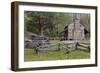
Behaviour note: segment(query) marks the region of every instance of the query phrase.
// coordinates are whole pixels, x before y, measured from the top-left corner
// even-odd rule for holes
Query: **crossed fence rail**
[[[65,42],[60,44],[60,48],[65,49],[66,53],[68,53],[75,50],[83,50],[89,52],[90,52],[90,48],[89,43],[82,43],[75,41],[65,41]]]

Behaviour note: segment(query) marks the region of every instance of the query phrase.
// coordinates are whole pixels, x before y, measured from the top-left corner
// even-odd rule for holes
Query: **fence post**
[[[75,50],[78,50],[78,41],[75,46]]]

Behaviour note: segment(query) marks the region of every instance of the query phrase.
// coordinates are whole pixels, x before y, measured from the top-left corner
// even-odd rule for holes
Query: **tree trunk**
[[[43,36],[43,24],[41,22],[41,18],[39,16],[39,35]]]

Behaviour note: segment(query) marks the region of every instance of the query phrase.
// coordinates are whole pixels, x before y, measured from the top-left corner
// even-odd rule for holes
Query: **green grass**
[[[90,58],[90,53],[83,50],[78,50],[72,51],[67,54],[66,55],[66,51],[63,49],[59,51],[53,51],[45,53],[41,53],[37,54],[35,53],[34,49],[25,48],[24,51],[24,60],[27,61],[37,61],[50,60],[60,60],[69,59],[67,60],[72,59],[86,59]],[[50,49],[57,49],[58,47],[58,43],[63,43],[61,41],[57,40],[51,40],[50,42],[51,44],[49,46]],[[88,41],[84,40],[86,41],[79,41],[83,43],[86,42],[90,42]],[[81,47],[80,49],[82,49]]]
[[[35,54],[33,49],[25,49],[24,58],[25,61],[36,61],[49,60],[58,60],[71,59],[85,59],[90,58],[90,53],[89,52],[81,51],[82,50],[78,51],[80,50],[69,52],[71,53],[66,54],[65,51],[61,50],[62,51],[54,51],[46,53]]]

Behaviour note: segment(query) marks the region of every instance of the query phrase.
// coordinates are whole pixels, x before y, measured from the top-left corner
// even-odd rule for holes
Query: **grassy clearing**
[[[85,59],[90,58],[90,53],[89,52],[81,51],[82,50],[78,51],[80,50],[69,52],[71,53],[66,54],[66,52],[62,50],[60,51],[54,51],[46,53],[36,54],[35,54],[33,49],[25,49],[24,58],[25,61],[36,61],[49,60],[58,60],[71,59]]]

